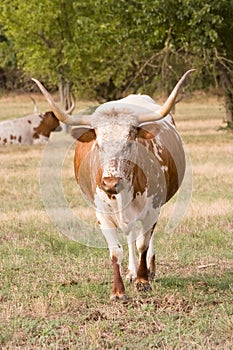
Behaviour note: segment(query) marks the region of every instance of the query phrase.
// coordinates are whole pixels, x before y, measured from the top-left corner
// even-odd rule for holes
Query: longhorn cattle
[[[36,144],[48,141],[51,132],[58,128],[60,123],[52,111],[50,111],[40,114],[38,113],[20,118],[11,120],[8,120],[0,122],[0,145],[13,144]]]
[[[150,290],[149,278],[154,276],[155,270],[154,237],[154,230],[161,208],[176,192],[180,187],[185,171],[185,156],[181,140],[170,112],[175,103],[178,92],[185,79],[193,70],[189,70],[180,79],[163,106],[156,104],[154,100],[146,95],[132,95],[116,101],[107,102],[99,106],[91,116],[69,115],[60,109],[48,92],[38,80],[34,80],[48,101],[51,108],[59,120],[69,125],[75,125],[80,127],[74,129],[73,134],[77,139],[74,161],[74,169],[77,182],[87,198],[94,204],[99,225],[108,245],[114,273],[114,280],[110,300],[119,299],[123,300],[127,299],[121,272],[121,265],[123,257],[123,248],[118,238],[117,230],[121,229],[127,237],[129,253],[128,272],[126,279],[134,281],[138,290]],[[140,255],[137,260],[135,245]]]
[[[0,145],[9,144],[37,144],[47,142],[52,131],[61,131],[62,129],[59,121],[55,115],[52,111],[45,112],[43,113],[39,113],[34,98],[30,97],[32,99],[34,106],[34,114],[20,118],[12,120],[8,120],[0,122]],[[72,113],[75,107],[75,99],[73,95],[71,97],[71,104],[70,108],[65,113]]]

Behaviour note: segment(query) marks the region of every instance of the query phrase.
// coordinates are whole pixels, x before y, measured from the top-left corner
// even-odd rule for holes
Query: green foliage
[[[18,65],[26,72],[55,86],[59,85],[61,78],[71,83],[78,92],[105,99],[119,97],[125,93],[142,91],[150,93],[158,87],[168,91],[171,86],[186,69],[193,67],[198,69],[199,87],[206,87],[218,78],[216,71],[216,63],[221,58],[223,64],[233,60],[233,43],[229,34],[233,29],[231,14],[233,10],[233,0],[141,0],[137,1],[93,0],[83,1],[47,0],[26,2],[22,0],[2,0],[0,6],[0,25],[3,29],[16,56]],[[6,43],[0,47],[0,55],[4,52]],[[5,66],[4,59],[0,65]]]
[[[18,63],[24,70],[42,78],[46,78],[58,84],[59,75],[66,77],[69,73],[69,69],[66,67],[63,49],[64,43],[70,42],[70,28],[68,15],[73,13],[66,3],[63,4],[58,1],[40,1],[42,2],[33,1],[27,2],[14,0],[10,2],[4,0],[2,4],[2,15],[8,38],[14,42],[17,55]],[[67,19],[66,23],[63,18]]]

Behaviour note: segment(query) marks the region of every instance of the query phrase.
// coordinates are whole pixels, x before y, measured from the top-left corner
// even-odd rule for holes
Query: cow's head
[[[100,178],[97,185],[108,194],[113,195],[118,193],[128,185],[134,187],[136,192],[144,192],[141,187],[145,188],[146,180],[146,176],[143,172],[138,162],[139,154],[142,150],[146,140],[152,139],[158,131],[156,125],[150,123],[140,126],[138,122],[137,117],[131,110],[125,107],[118,109],[106,104],[104,108],[97,110],[92,119],[92,128],[85,128],[81,127],[72,129],[71,135],[80,142],[85,143],[94,142],[95,147],[98,151],[98,160],[100,163]],[[135,177],[140,175],[140,184],[133,183]]]
[[[154,101],[147,96],[133,95],[121,100],[108,102],[98,107],[92,115],[85,116],[81,115],[72,116],[61,110],[48,92],[39,81],[33,79],[36,83],[48,101],[53,111],[58,119],[66,124],[80,126],[73,131],[73,136],[81,142],[94,142],[98,150],[98,154],[101,167],[101,173],[100,180],[98,184],[100,188],[110,195],[117,194],[126,186],[131,184],[135,187],[133,183],[134,172],[140,172],[141,184],[138,184],[139,190],[142,183],[146,184],[146,176],[137,164],[137,158],[140,151],[138,145],[144,144],[144,141],[153,138],[156,131],[156,126],[152,122],[164,118],[170,111],[174,105],[180,87],[185,79],[193,70],[189,70],[183,75],[162,107],[155,107]],[[153,105],[151,109],[147,105]]]
[[[54,111],[49,111],[39,115],[39,116],[41,120],[38,126],[34,128],[34,132],[35,130],[33,137],[35,138],[39,138],[40,136],[41,135],[47,138],[49,138],[51,132],[56,130],[57,131],[61,131],[58,128],[60,127],[60,123],[58,119],[54,113],[52,112]]]

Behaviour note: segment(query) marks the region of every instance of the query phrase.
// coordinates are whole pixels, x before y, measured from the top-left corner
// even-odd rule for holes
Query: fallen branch
[[[208,263],[210,264],[200,265],[197,267],[200,269],[204,269],[210,267],[217,266],[217,264],[215,263]]]

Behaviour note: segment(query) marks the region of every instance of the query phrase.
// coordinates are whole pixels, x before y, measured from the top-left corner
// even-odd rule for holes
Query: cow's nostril
[[[101,182],[101,186],[104,191],[110,194],[115,194],[119,193],[119,183],[121,179],[120,177],[104,177]]]

